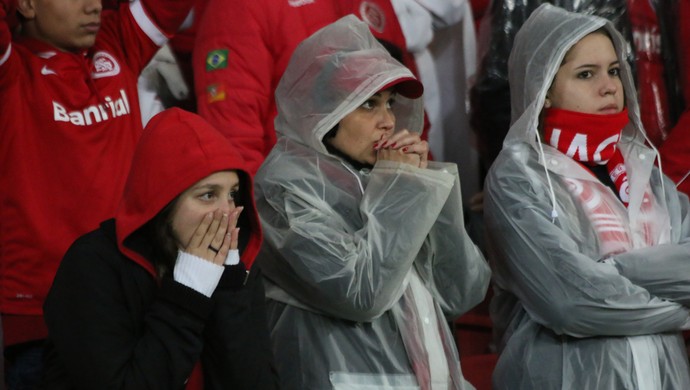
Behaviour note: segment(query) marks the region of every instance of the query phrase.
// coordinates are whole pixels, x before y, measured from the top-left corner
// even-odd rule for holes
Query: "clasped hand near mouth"
[[[374,145],[374,149],[377,150],[377,159],[395,161],[409,164],[421,168],[426,168],[428,164],[428,156],[429,148],[428,143],[420,138],[419,134],[410,132],[406,128],[393,134],[387,139],[381,140]]]

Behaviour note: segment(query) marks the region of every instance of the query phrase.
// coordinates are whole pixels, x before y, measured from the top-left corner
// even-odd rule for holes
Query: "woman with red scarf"
[[[512,115],[510,129],[503,148],[486,179],[485,216],[495,288],[492,313],[500,356],[493,377],[494,389],[671,389],[690,388],[690,370],[681,331],[690,325],[690,249],[690,223],[688,201],[654,163],[659,154],[647,145],[631,72],[625,60],[626,43],[610,22],[602,18],[569,12],[547,4],[536,9],[517,34],[509,61]]]

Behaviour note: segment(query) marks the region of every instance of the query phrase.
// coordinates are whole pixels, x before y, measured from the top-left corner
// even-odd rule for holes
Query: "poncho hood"
[[[156,115],[145,128],[136,150],[121,202],[115,216],[117,243],[121,251],[155,275],[155,270],[150,260],[131,244],[139,229],[179,195],[198,181],[213,173],[228,170],[235,170],[239,173],[241,198],[244,209],[242,216],[249,226],[242,226],[241,234],[249,234],[248,244],[241,252],[242,261],[249,266],[258,252],[261,240],[261,232],[253,197],[251,178],[247,172],[244,161],[239,153],[225,137],[199,116],[177,108],[173,108]]]
[[[610,21],[600,17],[569,12],[549,4],[542,4],[530,16],[518,32],[509,59],[509,75],[511,99],[511,127],[504,142],[504,147],[521,141],[536,145],[536,131],[546,94],[567,52],[585,36],[603,27],[612,39],[620,64],[620,75],[624,90],[626,103],[629,113],[630,121],[624,130],[621,142],[629,142],[634,139],[644,142],[645,136],[640,116],[633,76],[626,60],[630,48],[623,38]]]
[[[414,132],[421,132],[423,124],[422,86],[408,69],[394,59],[372,35],[367,24],[350,14],[321,29],[305,40],[296,48],[276,90],[276,101],[278,114],[274,125],[278,133],[306,145],[324,154],[329,154],[322,142],[323,136],[346,116],[377,92],[395,84],[398,94],[393,110],[396,116],[396,129],[407,129]]]

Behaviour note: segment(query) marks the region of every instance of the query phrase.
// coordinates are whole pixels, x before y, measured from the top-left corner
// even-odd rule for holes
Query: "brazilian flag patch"
[[[207,56],[206,61],[206,71],[212,71],[222,69],[228,66],[228,49],[215,49],[217,50],[210,51]]]

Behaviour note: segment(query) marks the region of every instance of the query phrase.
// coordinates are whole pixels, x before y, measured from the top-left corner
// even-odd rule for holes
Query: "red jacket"
[[[685,100],[685,110],[680,117],[667,138],[659,148],[663,164],[662,169],[677,185],[678,190],[690,196],[690,24],[685,22],[690,16],[690,2],[682,1],[678,6],[679,30],[676,37],[680,76],[678,81]]]
[[[198,29],[193,57],[193,64],[198,113],[232,140],[239,148],[253,173],[256,171],[277,140],[273,121],[276,115],[274,91],[296,46],[304,39],[319,29],[347,14],[354,13],[367,22],[375,36],[387,40],[400,48],[406,65],[416,73],[413,57],[406,50],[404,37],[389,0],[210,0]]]
[[[640,106],[640,114],[647,135],[655,146],[661,145],[671,129],[669,114],[668,94],[664,77],[665,70],[661,43],[662,39],[658,15],[649,0],[628,0],[628,11],[630,16],[635,53],[635,60],[637,79],[643,81],[638,84],[638,102]]]
[[[137,78],[141,70],[182,21],[191,7],[190,0],[143,0],[124,4],[116,11],[103,11],[102,25],[94,46],[84,53],[62,52],[43,42],[27,39],[10,42],[4,11],[0,10],[0,140],[0,253],[0,311],[4,314],[40,316],[43,302],[59,263],[69,245],[80,235],[97,227],[100,222],[113,216],[121,194],[136,142],[142,130],[137,94]],[[10,329],[5,336],[8,344],[22,339]]]

